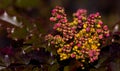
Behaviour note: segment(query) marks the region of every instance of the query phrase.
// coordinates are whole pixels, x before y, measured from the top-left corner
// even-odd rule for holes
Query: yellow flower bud
[[[91,35],[90,34],[86,34],[87,37]]]
[[[69,24],[72,26],[75,24],[72,22]]]
[[[93,40],[92,39],[88,39],[89,44],[90,43],[93,43]]]
[[[76,50],[78,49],[78,46],[76,46],[72,47]]]
[[[86,31],[86,29],[82,29],[82,33],[85,33]]]
[[[76,55],[76,59],[80,59],[80,56],[78,55]]]
[[[100,46],[100,43],[98,43],[97,46]]]
[[[79,32],[77,35],[76,33],[76,37],[79,37],[80,36]]]
[[[93,49],[97,49],[97,46],[95,45],[91,45],[92,50]]]
[[[99,24],[98,23],[97,28],[100,28],[102,26]]]
[[[60,58],[61,62],[63,59],[64,58]]]
[[[62,51],[62,49],[60,47],[57,51],[57,53],[63,52]]]
[[[60,44],[60,47],[63,47],[63,44]]]
[[[73,21],[73,22],[76,26],[78,23],[77,21]]]
[[[83,28],[86,28],[87,26],[86,22],[83,26]]]
[[[68,53],[72,50],[66,50],[67,54]]]
[[[68,44],[65,46],[69,47],[71,45]]]
[[[82,46],[82,48],[85,48],[85,46]]]
[[[55,29],[58,31],[61,31],[61,29],[59,28]]]
[[[85,68],[86,67],[82,67],[83,71]]]
[[[74,21],[78,21],[78,18],[74,18]]]
[[[94,28],[89,29],[92,31],[90,32],[96,32]]]
[[[67,59],[67,55],[65,55],[64,57],[63,55],[63,60]]]
[[[76,55],[78,53],[74,52],[72,53]]]
[[[86,17],[82,17],[82,20],[86,20]]]
[[[77,53],[80,53],[80,50],[76,50]]]
[[[98,18],[101,18],[101,16],[98,16]]]
[[[80,61],[85,62],[84,58],[83,60]]]

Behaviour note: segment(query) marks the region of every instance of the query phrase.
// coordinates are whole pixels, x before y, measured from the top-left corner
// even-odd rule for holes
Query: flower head
[[[98,12],[94,14],[89,14],[91,15],[87,16],[87,10],[83,9],[79,9],[76,13],[73,14],[73,20],[72,22],[68,22],[66,15],[63,8],[58,6],[56,8],[52,10],[52,16],[50,21],[56,22],[55,23],[54,28],[53,28],[58,34],[49,35],[48,34],[46,38],[48,42],[53,42],[56,44],[50,44],[54,47],[58,47],[57,48],[56,52],[57,50],[58,55],[60,55],[60,60],[63,60],[71,58],[75,58],[77,60],[81,60],[82,64],[83,63],[87,61],[88,62],[93,62],[98,59],[98,57],[100,53],[100,44],[103,44],[99,42],[104,40],[103,39],[109,36],[109,31],[107,25],[104,26],[102,21],[101,18],[100,14]],[[88,61],[85,59],[89,59]]]

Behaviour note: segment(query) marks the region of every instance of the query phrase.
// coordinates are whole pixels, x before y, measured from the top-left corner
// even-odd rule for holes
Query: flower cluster
[[[84,9],[80,9],[75,13],[73,15],[73,20],[72,22],[68,22],[66,15],[63,8],[58,6],[56,8],[52,10],[52,18],[51,16],[50,21],[54,22],[55,24],[53,28],[57,34],[50,34],[46,36],[46,40],[50,43],[50,46],[55,47],[56,51],[60,56],[60,60],[63,60],[71,58],[76,58],[74,59],[79,60],[83,63],[87,61],[91,63],[98,59],[98,55],[100,54],[100,46],[104,40],[103,39],[108,37],[109,35],[109,31],[107,26],[105,25],[103,25],[103,23],[99,14],[100,13],[90,14],[91,15],[87,16],[87,11]]]

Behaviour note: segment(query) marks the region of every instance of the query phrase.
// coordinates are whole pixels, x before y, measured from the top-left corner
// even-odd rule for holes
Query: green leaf
[[[20,39],[25,39],[28,34],[27,30],[25,29],[27,28],[16,28],[14,31],[14,33],[12,33],[12,37]]]
[[[54,64],[51,66],[49,66],[49,71],[59,71],[58,68],[59,68],[59,64],[57,63],[55,64]]]
[[[57,55],[56,49],[53,47],[46,47],[46,49],[47,51],[52,53],[53,55]]]
[[[64,69],[64,71],[71,71],[69,69],[71,68],[69,66],[65,66]]]
[[[26,7],[24,8],[29,7],[35,7],[39,6],[40,0],[17,0],[16,3],[17,6],[20,7]]]
[[[10,4],[11,6],[12,1],[13,0],[0,0],[0,8],[7,8]]]

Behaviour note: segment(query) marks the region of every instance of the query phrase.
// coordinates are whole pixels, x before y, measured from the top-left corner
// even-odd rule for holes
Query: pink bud
[[[82,23],[82,21],[80,20],[78,20],[78,23]]]
[[[59,27],[61,26],[61,23],[57,23],[56,26]]]
[[[99,21],[98,24],[102,25],[104,23],[101,21]]]
[[[90,62],[94,62],[93,58],[90,58]]]
[[[57,15],[58,20],[59,19],[63,17],[61,15]]]
[[[76,28],[77,27],[72,27],[71,29],[73,32]]]
[[[78,11],[75,15],[75,16],[79,16],[79,15]]]
[[[100,36],[99,34],[99,39],[102,39],[103,37],[102,33]]]
[[[108,33],[106,33],[105,36],[108,37],[111,35]]]
[[[72,42],[70,43],[71,47],[74,43]]]
[[[86,31],[89,32],[90,30],[89,26],[88,28],[87,26]]]
[[[81,14],[83,14],[87,12],[85,9],[80,9],[77,11]]]
[[[97,60],[99,58],[95,56],[94,58],[93,56],[93,60]]]
[[[98,17],[100,15],[98,11],[96,14]]]
[[[77,44],[78,47],[81,47],[81,44]]]
[[[76,56],[73,52],[71,55],[71,58],[75,58]]]
[[[56,29],[60,27],[61,25],[61,23],[58,23],[54,25],[53,29]]]
[[[102,30],[101,29],[97,29],[97,33],[100,33]]]
[[[66,49],[65,48],[62,49],[65,53]]]
[[[89,57],[93,57],[94,55],[92,50],[90,50],[89,53]]]
[[[56,30],[57,28],[57,26],[55,26],[52,28]]]
[[[82,18],[82,16],[78,16],[78,19],[81,20]]]
[[[99,12],[98,11],[95,15],[95,17],[98,17],[99,16]]]
[[[56,9],[54,9],[53,8],[52,13],[54,13],[58,10]]]
[[[50,21],[55,21],[57,20],[53,17],[50,17]]]
[[[67,21],[67,19],[60,20],[64,23],[68,22]]]
[[[108,26],[106,25],[104,26],[103,27],[104,30],[108,30]]]
[[[51,40],[51,44],[54,44],[56,42],[52,41]]]

